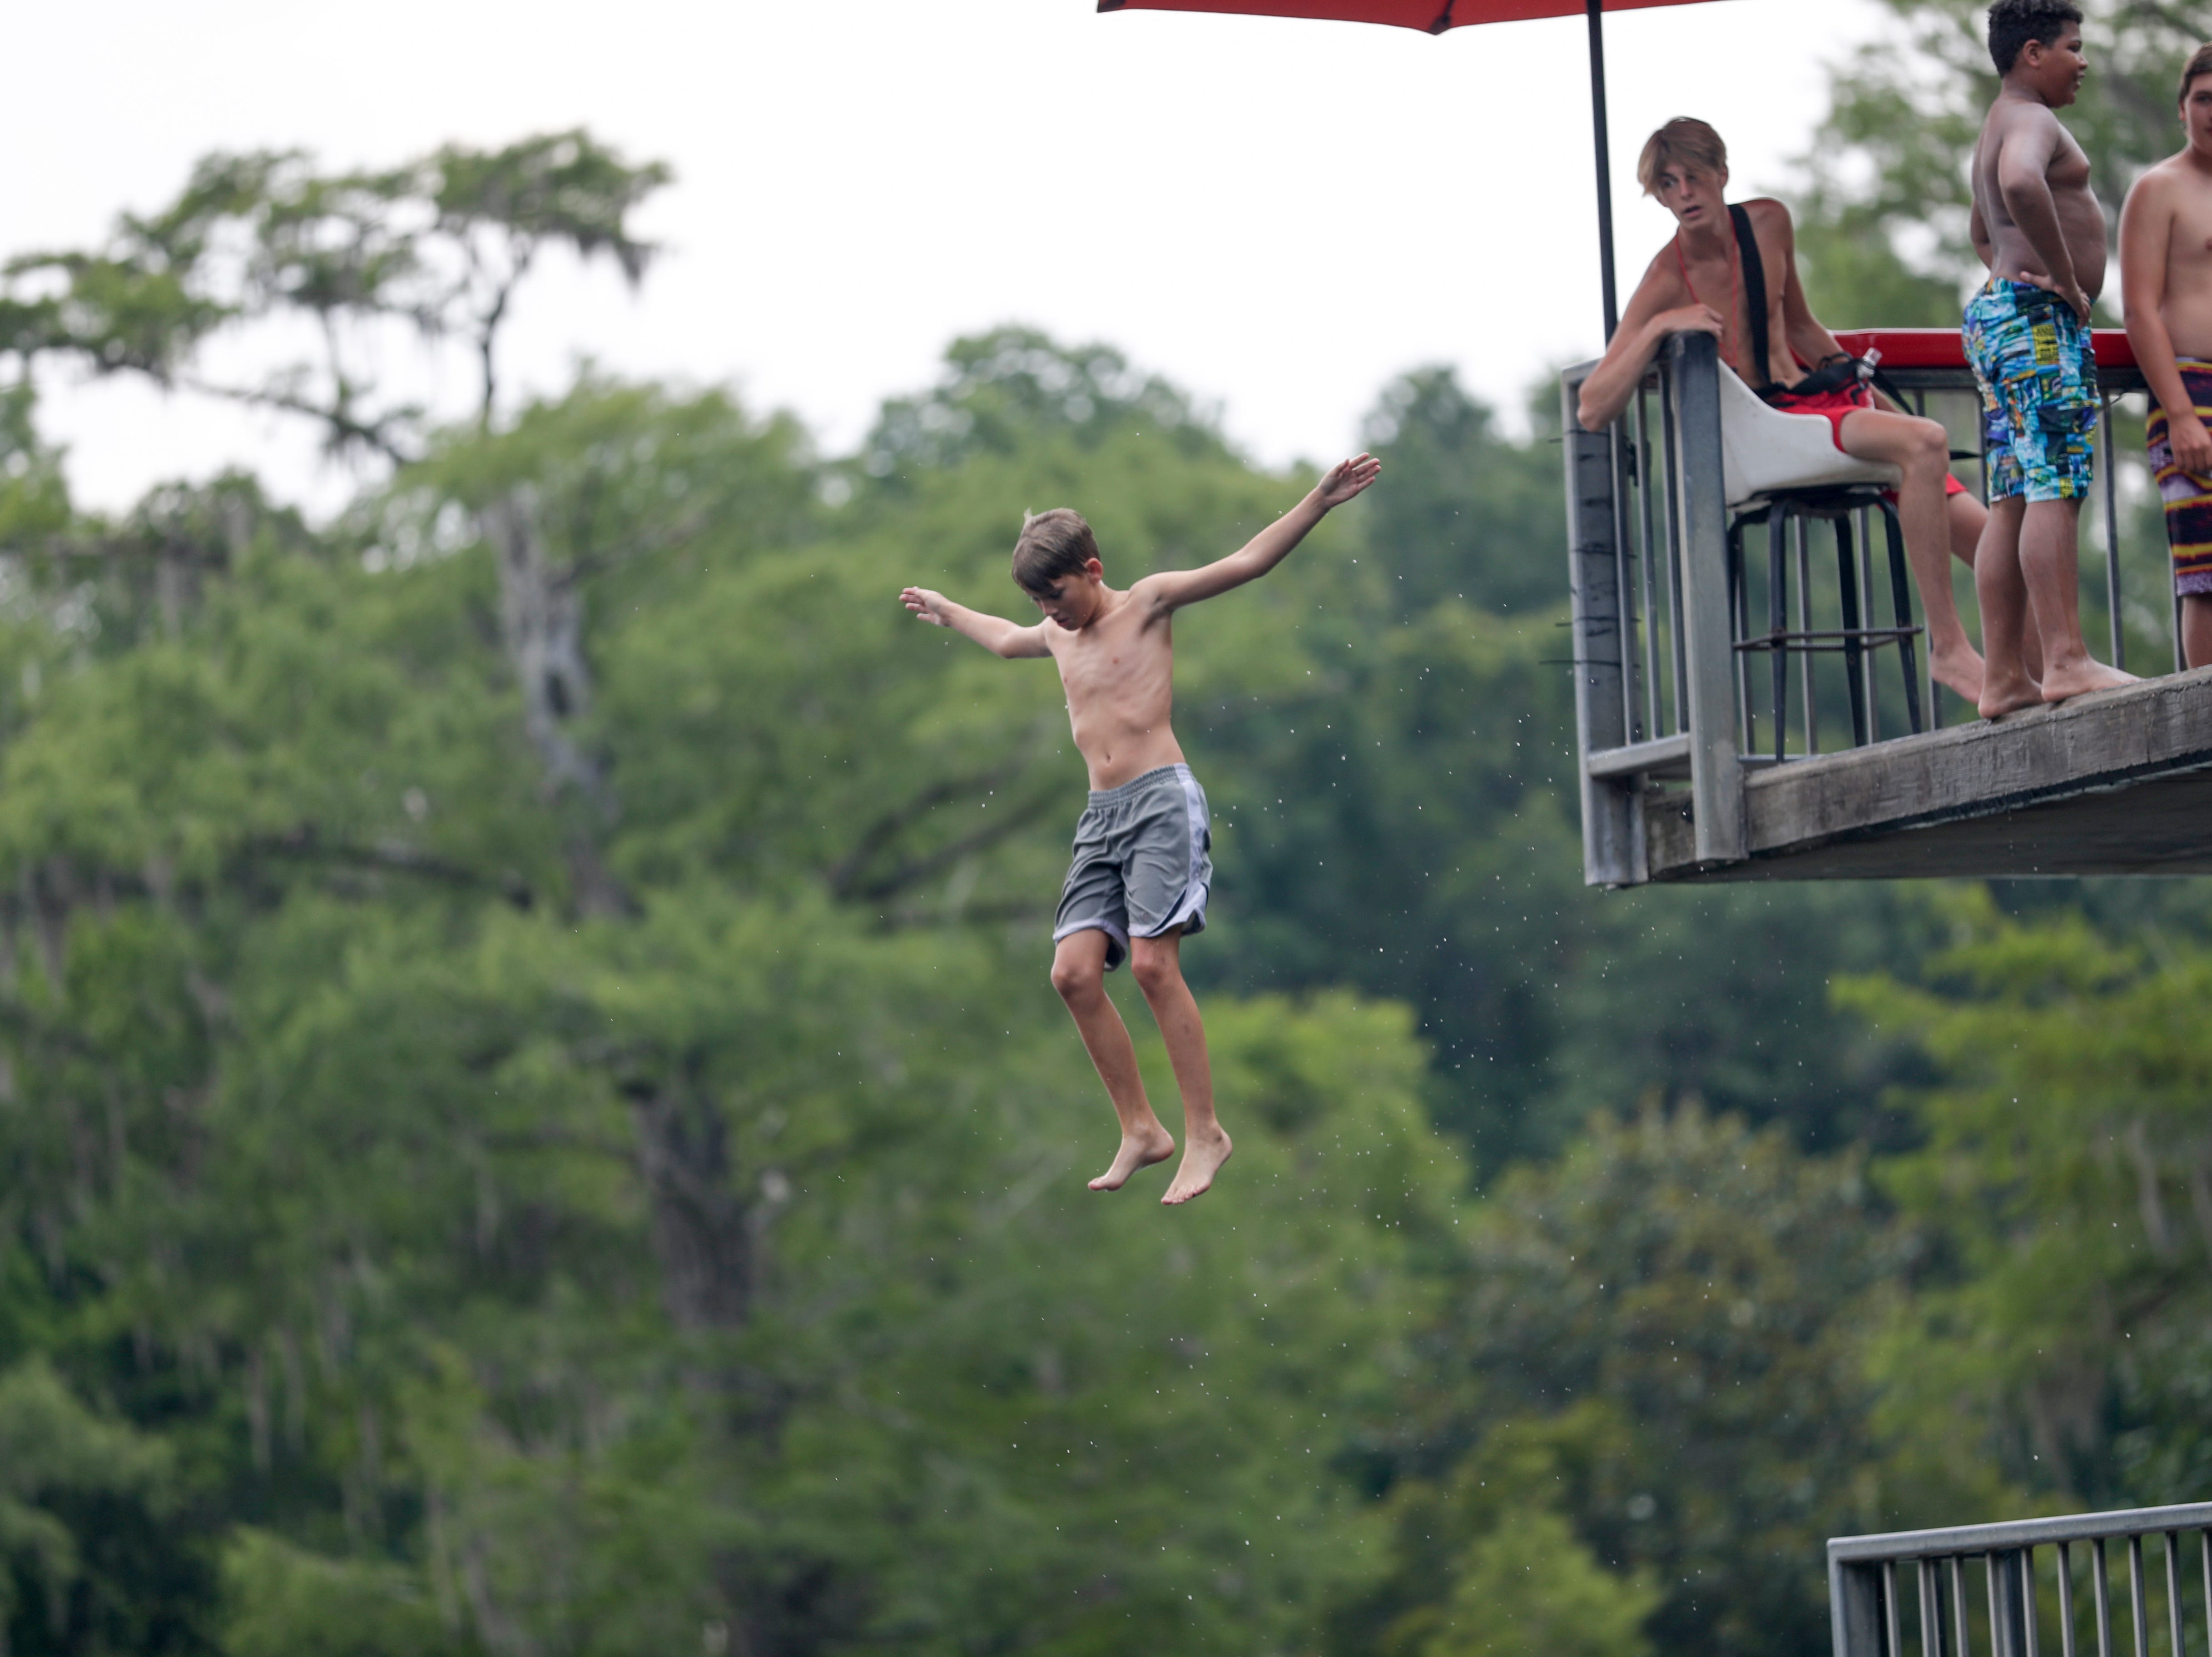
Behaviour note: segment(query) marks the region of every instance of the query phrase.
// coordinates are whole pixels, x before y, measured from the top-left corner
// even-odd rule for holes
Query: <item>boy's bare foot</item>
[[[1187,1203],[1207,1191],[1217,1173],[1231,1156],[1234,1147],[1229,1136],[1217,1125],[1206,1132],[1189,1134],[1182,1162],[1162,1201],[1164,1205],[1177,1205]]]
[[[1983,693],[1984,680],[1984,664],[1981,656],[1963,641],[1952,649],[1934,650],[1931,660],[1931,674],[1936,682],[1948,688],[1966,702],[1978,704]]]
[[[2094,691],[2117,688],[2136,682],[2136,676],[2084,656],[2079,662],[2049,671],[2042,682],[2041,698],[2045,703],[2055,703]]]
[[[1993,720],[2022,709],[2044,705],[2044,690],[2036,681],[2021,673],[2003,679],[1985,679],[1977,706],[1980,717]]]
[[[1149,1133],[1137,1136],[1124,1136],[1112,1165],[1105,1173],[1088,1182],[1090,1189],[1095,1191],[1118,1191],[1138,1169],[1167,1160],[1173,1153],[1176,1142],[1165,1129],[1156,1124]]]

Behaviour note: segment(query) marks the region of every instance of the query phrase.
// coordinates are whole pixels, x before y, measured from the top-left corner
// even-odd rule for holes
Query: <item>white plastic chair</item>
[[[1730,520],[1728,550],[1730,600],[1747,750],[1759,748],[1749,659],[1753,653],[1769,655],[1773,761],[1786,756],[1787,658],[1834,652],[1844,656],[1855,741],[1863,745],[1873,736],[1872,685],[1866,653],[1892,644],[1899,649],[1909,726],[1916,733],[1923,728],[1908,572],[1899,522],[1889,495],[1902,478],[1896,466],[1854,459],[1837,448],[1832,423],[1824,416],[1784,412],[1765,403],[1724,363],[1718,368],[1725,493]],[[1793,630],[1787,619],[1788,551],[1795,527],[1800,587],[1811,582],[1802,526],[1815,518],[1831,522],[1835,534],[1842,627],[1813,631],[1801,618],[1810,612],[1810,592],[1800,600],[1801,624]],[[1870,570],[1862,594],[1851,521],[1862,510],[1880,513],[1887,541],[1894,625],[1869,626],[1874,606]],[[1744,533],[1755,522],[1767,529],[1769,625],[1762,635],[1750,631]],[[1809,698],[1813,687],[1808,667],[1805,683],[1808,751],[1817,740]]]
[[[1825,416],[1785,412],[1765,403],[1724,362],[1718,368],[1726,503],[1731,510],[1788,490],[1866,484],[1894,489],[1902,475],[1895,466],[1858,460],[1843,454],[1834,442],[1832,424]]]

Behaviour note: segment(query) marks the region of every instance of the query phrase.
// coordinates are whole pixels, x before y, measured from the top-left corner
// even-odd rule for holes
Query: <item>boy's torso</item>
[[[1769,362],[1764,373],[1752,373],[1748,295],[1741,284],[1733,227],[1729,227],[1722,251],[1697,257],[1684,248],[1680,236],[1656,260],[1652,271],[1663,285],[1661,308],[1670,309],[1703,302],[1722,314],[1728,326],[1723,354],[1732,368],[1750,384],[1795,384],[1803,375],[1788,344],[1784,301],[1790,267],[1790,253],[1782,232],[1782,221],[1759,202],[1747,204],[1761,260],[1768,302]]]
[[[1087,764],[1092,790],[1113,789],[1150,771],[1183,761],[1171,728],[1172,697],[1171,615],[1141,596],[1141,582],[1117,598],[1109,611],[1079,630],[1046,623],[1045,637],[1061,677],[1073,737]]]
[[[2059,229],[2082,290],[2093,300],[2100,294],[2106,274],[2106,252],[2104,213],[2090,187],[2091,166],[2084,150],[2047,106],[2024,98],[2002,96],[1991,106],[1976,146],[1971,182],[1992,244],[1992,274],[2008,280],[2027,273],[2048,276],[2044,259],[2013,217],[1999,184],[1999,169],[2005,144],[2031,140],[2046,123],[2055,132],[2054,146],[2045,172]]]
[[[2166,222],[2166,266],[2160,312],[2178,356],[2212,361],[2212,177],[2191,164],[2187,151],[2154,168],[2136,187],[2154,190],[2156,209]]]

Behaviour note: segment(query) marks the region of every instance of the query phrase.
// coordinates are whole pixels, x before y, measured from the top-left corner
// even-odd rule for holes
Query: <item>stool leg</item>
[[[1769,607],[1771,694],[1775,734],[1774,758],[1778,764],[1785,757],[1787,703],[1787,566],[1786,546],[1790,515],[1788,509],[1779,502],[1770,509],[1768,532],[1770,576]]]
[[[1869,740],[1863,667],[1864,646],[1860,636],[1862,624],[1857,582],[1857,566],[1854,548],[1854,528],[1848,513],[1835,519],[1845,664],[1855,745],[1866,746]]]
[[[1809,565],[1809,534],[1812,519],[1802,515],[1796,520],[1793,548],[1796,583],[1796,606],[1797,631],[1800,636],[1799,661],[1799,691],[1802,705],[1805,753],[1808,757],[1819,754],[1818,702],[1816,692],[1816,654],[1811,637],[1813,615],[1813,587]]]
[[[1910,729],[1917,734],[1923,729],[1917,652],[1910,630],[1913,627],[1909,578],[1900,523],[1893,506],[1886,500],[1881,504],[1890,561],[1896,625],[1900,630],[1899,646]]]

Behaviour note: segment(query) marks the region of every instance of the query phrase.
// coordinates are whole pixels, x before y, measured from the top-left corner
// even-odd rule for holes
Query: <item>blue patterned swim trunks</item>
[[[2033,284],[1993,279],[1967,304],[1963,340],[1983,398],[1989,464],[1987,495],[1991,501],[2022,495],[2031,503],[2087,497],[2093,477],[2094,438],[2101,404],[2090,333],[2065,302]]]

